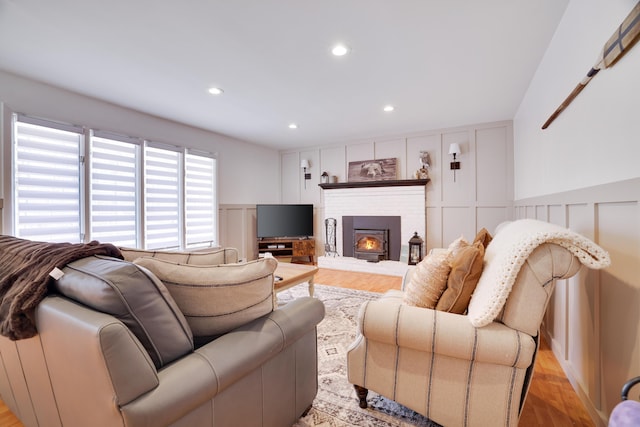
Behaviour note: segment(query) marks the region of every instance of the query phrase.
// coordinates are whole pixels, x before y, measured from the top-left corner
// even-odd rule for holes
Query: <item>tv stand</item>
[[[315,264],[315,239],[311,237],[307,238],[258,238],[258,251],[259,255],[269,252],[280,261],[288,261],[294,263],[304,263]]]

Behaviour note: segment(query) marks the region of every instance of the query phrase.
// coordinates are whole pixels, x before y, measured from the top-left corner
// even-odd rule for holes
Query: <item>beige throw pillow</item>
[[[472,294],[477,284],[483,269],[484,247],[481,240],[474,243],[474,244],[461,247],[451,259],[451,271],[448,277],[446,289],[443,293],[436,306],[437,310],[461,314],[466,312]]]
[[[148,257],[135,259],[134,264],[147,268],[163,282],[173,297],[192,330],[194,337],[199,337],[198,343],[220,335],[272,311],[275,306],[274,301],[273,274],[277,266],[277,261],[271,257],[245,263],[214,265],[216,266],[189,265]]]
[[[451,268],[449,264],[449,259],[452,254],[448,251],[443,251],[430,254],[417,264],[414,272],[405,288],[404,298],[404,302],[409,305],[434,309],[447,285],[447,279]]]

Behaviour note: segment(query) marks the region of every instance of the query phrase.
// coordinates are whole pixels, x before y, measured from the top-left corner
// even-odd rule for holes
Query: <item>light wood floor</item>
[[[521,417],[519,426],[537,426],[554,427],[577,426],[595,426],[569,382],[546,342],[542,340],[535,367],[533,379]],[[400,288],[401,278],[392,276],[324,269],[320,269],[314,278],[316,283],[383,293],[387,290]],[[22,427],[22,425],[0,400],[0,427]]]

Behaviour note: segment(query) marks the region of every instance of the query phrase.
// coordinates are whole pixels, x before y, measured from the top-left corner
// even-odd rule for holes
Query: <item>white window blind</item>
[[[14,148],[13,152],[14,180],[13,184],[14,236],[33,240],[76,243],[82,241],[81,204],[80,182],[81,178],[80,160],[83,137],[83,128],[56,123],[14,114]]]
[[[187,248],[206,247],[213,246],[216,239],[216,203],[215,196],[216,158],[188,150],[185,155],[185,242]]]
[[[146,143],[144,151],[144,181],[145,219],[145,249],[181,249],[181,224],[180,220],[181,214],[181,153],[150,143]]]
[[[101,132],[96,132],[90,137],[90,235],[92,240],[112,243],[117,246],[138,247],[138,205],[137,201],[138,189],[138,170],[139,144],[128,141],[136,139],[111,135]]]

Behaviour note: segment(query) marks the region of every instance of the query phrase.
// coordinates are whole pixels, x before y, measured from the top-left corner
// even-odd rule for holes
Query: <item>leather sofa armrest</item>
[[[536,349],[536,344],[532,337],[496,322],[481,328],[473,327],[466,316],[407,305],[403,304],[395,291],[387,297],[364,303],[359,314],[359,333],[367,339],[396,346],[409,348],[428,353],[435,353],[461,359],[525,368],[530,365]]]
[[[36,323],[44,357],[46,361],[50,382],[59,408],[78,408],[72,413],[60,412],[62,424],[93,424],[91,420],[100,419],[105,424],[116,423],[120,418],[117,408],[153,389],[159,383],[155,367],[147,352],[126,326],[112,316],[91,309],[61,296],[49,296],[40,303],[36,311]]]
[[[324,317],[324,304],[319,300],[307,297],[297,299],[265,316],[257,319],[222,336],[198,349],[194,353],[182,358],[159,371],[160,385],[153,390],[121,409],[127,425],[163,425],[171,423],[208,401],[266,362],[299,338],[313,330]]]

